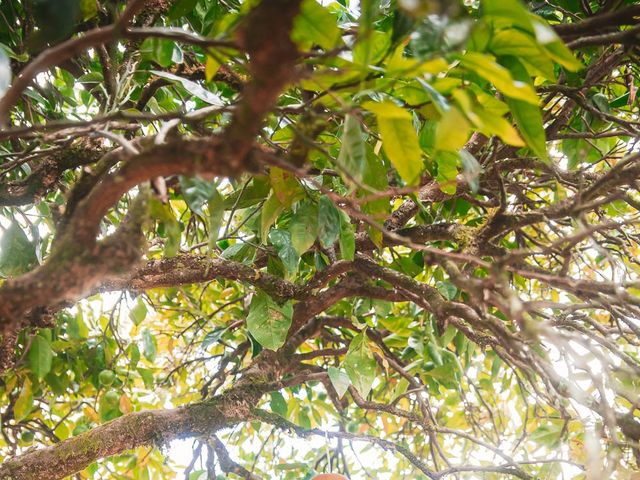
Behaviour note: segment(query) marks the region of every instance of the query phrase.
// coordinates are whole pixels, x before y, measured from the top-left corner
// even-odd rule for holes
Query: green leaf
[[[300,258],[299,255],[293,246],[290,232],[285,230],[277,229],[272,229],[268,236],[270,241],[276,248],[279,257],[282,261],[285,267],[290,274],[297,270],[298,264]]]
[[[473,193],[477,193],[479,188],[479,178],[482,168],[477,159],[470,153],[467,150],[463,149],[459,151],[459,156],[462,166],[462,175]]]
[[[45,379],[47,383],[51,388],[53,392],[57,395],[64,395],[69,384],[68,377],[64,374],[59,376],[52,372],[50,372],[46,375]]]
[[[458,290],[454,284],[450,282],[445,282],[441,281],[436,283],[436,287],[442,296],[448,300],[453,300],[458,292]]]
[[[279,392],[270,392],[270,407],[272,412],[284,418],[287,418],[288,407],[285,399],[283,395]]]
[[[341,149],[337,161],[339,165],[348,173],[351,178],[355,179],[358,183],[362,181],[367,164],[366,150],[360,123],[354,115],[346,114],[341,142]]]
[[[11,83],[12,74],[11,65],[9,57],[5,51],[4,48],[0,48],[0,97],[2,96]]]
[[[324,247],[329,247],[333,245],[338,238],[340,233],[340,212],[333,203],[327,196],[323,195],[319,200],[318,211],[318,236],[321,243]]]
[[[80,6],[80,10],[82,17],[84,21],[88,20],[96,16],[98,9],[96,0],[80,0],[79,4]]]
[[[355,253],[355,228],[351,223],[347,214],[341,211],[341,218],[339,240],[340,251],[343,259],[351,261],[354,259]]]
[[[169,10],[167,15],[170,20],[175,20],[188,14],[193,11],[195,7],[199,0],[178,0],[172,4]]]
[[[270,168],[269,176],[274,194],[283,207],[287,208],[290,207],[294,200],[304,194],[303,191],[294,175],[282,169],[275,167]]]
[[[272,193],[264,204],[261,210],[261,238],[266,240],[269,230],[276,220],[284,208],[275,195]]]
[[[539,100],[534,89],[526,82],[515,80],[507,69],[496,62],[492,56],[473,52],[468,52],[460,58],[461,64],[468,69],[491,83],[502,93],[507,97],[529,103],[538,106]]]
[[[209,218],[209,231],[208,246],[210,251],[214,249],[219,236],[220,230],[222,226],[224,218],[224,199],[215,187],[212,193],[208,200]]]
[[[455,152],[445,151],[438,151],[435,158],[438,169],[438,173],[436,179],[438,181],[441,191],[451,195],[455,194],[457,186],[457,181],[456,179],[458,172],[459,155]]]
[[[552,59],[571,71],[576,71],[581,69],[582,65],[556,34],[551,27],[538,17],[534,15],[518,0],[483,0],[482,5],[485,15],[499,17],[520,28],[530,33],[534,34],[539,45],[543,47],[546,52]]]
[[[366,66],[370,63],[378,62],[381,58],[374,54],[374,48],[378,52],[382,51],[383,56],[391,44],[391,37],[386,33],[379,32],[374,30],[374,23],[376,15],[379,9],[380,0],[368,0],[360,3],[359,31],[358,40],[354,49],[354,61]],[[385,45],[385,49],[375,48],[381,43],[381,39]]]
[[[7,230],[1,233],[0,242],[0,276],[5,277],[10,277],[22,274],[30,270],[33,266],[37,264],[37,259],[35,249],[33,245],[17,222],[13,221]]]
[[[181,233],[180,225],[177,220],[173,219],[169,221],[164,224],[167,240],[165,243],[164,254],[165,256],[170,258],[176,256],[180,249]]]
[[[568,47],[564,44],[551,27],[542,21],[537,19],[533,21],[533,29],[539,44],[544,48],[549,56],[555,61],[570,71],[580,71],[583,67],[582,63],[576,58]]]
[[[130,362],[130,365],[135,368],[139,362],[140,358],[140,352],[137,344],[135,343],[131,343],[127,349],[127,354],[129,358]]]
[[[467,116],[482,133],[488,137],[496,135],[502,139],[507,144],[520,147],[525,145],[517,130],[504,118],[489,110],[485,110],[482,105],[477,102],[472,101],[470,94],[462,90],[458,90],[452,94],[462,111],[466,113]]]
[[[368,145],[367,152],[368,165],[363,181],[377,191],[384,191],[388,188],[387,170],[381,156],[376,155],[371,147]],[[388,212],[390,207],[389,202],[386,198],[379,198],[369,201],[363,205],[363,212],[375,219],[382,219]],[[372,226],[367,227],[370,238],[376,246],[382,247],[382,231]]]
[[[442,385],[446,388],[454,389],[458,387],[458,383],[459,372],[456,367],[454,363],[445,363],[444,365],[438,366],[426,372],[427,376],[438,381]]]
[[[141,298],[137,298],[135,306],[129,311],[129,317],[133,323],[137,326],[141,324],[146,317],[148,310],[146,305]]]
[[[144,41],[142,49],[141,49],[147,58],[150,58],[163,68],[169,67],[172,63],[173,52],[174,46],[174,42],[157,38],[150,38]]]
[[[303,428],[307,430],[311,428],[311,421],[308,414],[308,407],[304,407],[299,410],[297,421],[298,419],[298,424]]]
[[[342,398],[346,392],[351,382],[348,375],[344,370],[333,367],[329,367],[327,371],[330,380],[337,393],[339,398]]]
[[[280,463],[274,466],[273,469],[277,471],[296,470],[302,469],[307,471],[310,467],[308,463],[300,462],[289,462],[285,463]]]
[[[212,182],[196,176],[192,177],[185,177],[181,176],[179,178],[181,190],[187,203],[192,210],[199,215],[204,216],[203,207],[212,196],[216,190],[216,185]]]
[[[358,40],[353,49],[353,62],[366,68],[383,60],[391,45],[391,37],[389,32],[383,32],[375,30],[370,30],[362,33],[362,36],[358,35]],[[363,4],[368,2],[363,2]]]
[[[536,42],[532,35],[520,30],[512,29],[505,29],[497,32],[492,36],[489,48],[494,55],[499,56],[505,56],[510,55],[518,57],[529,65],[539,74],[545,78],[551,80],[555,79],[554,63],[548,58],[545,52]]]
[[[621,108],[626,106],[629,104],[630,92],[628,91],[614,99],[609,103],[609,107],[612,108]]]
[[[151,333],[150,329],[147,328],[142,331],[143,353],[144,357],[150,362],[152,362],[155,360],[157,351],[157,345],[155,336]]]
[[[154,384],[154,380],[153,371],[149,369],[142,368],[138,368],[137,370],[141,377],[144,383],[146,388],[151,389],[149,388],[153,388]]]
[[[491,16],[502,17],[508,20],[514,25],[518,26],[527,30],[531,30],[531,15],[529,12],[519,0],[482,0],[482,6],[485,16]]]
[[[253,296],[246,321],[248,330],[255,339],[265,348],[272,350],[276,350],[284,344],[292,320],[293,308],[290,301],[283,305],[279,305],[263,292],[258,292]]]
[[[221,253],[221,258],[240,262],[247,263],[252,258],[255,251],[255,248],[248,243],[239,242],[229,246]]]
[[[324,7],[315,0],[303,0],[301,5],[299,14],[295,17],[293,28],[291,35],[292,40],[298,44],[301,49],[307,50],[314,45],[318,45],[326,50],[336,47],[341,40],[341,33],[338,27],[336,18]]]
[[[66,317],[67,321],[67,325],[66,328],[69,338],[76,340],[83,339],[87,338],[89,334],[89,330],[83,318],[83,313],[82,309],[78,308],[77,312],[74,316],[70,316]]]
[[[164,252],[165,256],[172,257],[176,255],[180,249],[181,235],[180,223],[176,220],[175,215],[169,204],[165,204],[161,202],[156,198],[152,198],[149,203],[149,208],[151,217],[159,221],[160,225],[158,229],[161,237],[166,238]]]
[[[156,70],[151,70],[151,73],[157,76],[171,81],[175,83],[180,83],[185,90],[206,103],[210,104],[210,105],[222,107],[224,103],[219,96],[206,89],[197,83],[170,73]]]
[[[500,369],[502,365],[502,361],[500,357],[496,355],[492,362],[491,371],[491,376],[492,378],[496,378],[499,373]]]
[[[204,338],[202,342],[201,347],[204,349],[215,343],[219,342],[223,335],[227,330],[226,328],[220,327],[212,331],[207,333]]]
[[[314,243],[317,236],[318,216],[318,210],[315,204],[304,202],[299,204],[297,209],[290,220],[289,229],[291,236],[291,243],[300,256],[307,251]]]
[[[225,209],[229,210],[233,208],[242,209],[252,206],[266,199],[271,189],[271,185],[266,177],[255,177],[246,188],[236,190],[225,199]]]
[[[383,144],[383,149],[391,162],[405,182],[410,185],[414,185],[419,182],[423,167],[422,154],[416,132],[413,126],[411,114],[406,110],[389,101],[378,103],[369,101],[364,103],[362,107],[376,114],[379,129]]]
[[[23,385],[17,399],[13,407],[14,421],[19,422],[27,417],[31,411],[33,407],[33,401],[32,384],[29,378],[25,378]]]
[[[591,101],[596,108],[600,111],[606,113],[610,113],[609,101],[607,96],[601,93],[597,93],[591,97]]]
[[[431,359],[436,366],[442,366],[443,364],[442,353],[441,355],[442,349],[435,342],[429,341],[426,345],[426,349],[430,359]]]
[[[542,425],[531,433],[530,437],[531,441],[548,447],[549,448],[553,448],[557,447],[561,439],[561,435],[564,428],[564,422],[560,420],[554,420]]]
[[[432,86],[427,82],[423,79],[418,77],[416,79],[422,86],[432,101],[437,110],[442,114],[449,110],[450,107],[446,98]]]
[[[548,154],[546,146],[546,137],[543,122],[542,113],[538,105],[533,105],[529,103],[514,99],[507,98],[507,103],[517,126],[528,145],[537,157],[544,161],[548,161]],[[502,60],[508,67],[516,79],[523,82],[530,81],[525,68],[515,57],[506,57]]]
[[[33,337],[28,354],[28,358],[31,370],[35,374],[38,379],[42,379],[50,372],[52,365],[53,353],[50,344],[48,340],[39,335]]]
[[[342,363],[342,365],[354,387],[362,397],[366,397],[371,389],[376,373],[376,362],[371,351],[368,346],[364,332],[354,337],[350,344],[349,349]]]

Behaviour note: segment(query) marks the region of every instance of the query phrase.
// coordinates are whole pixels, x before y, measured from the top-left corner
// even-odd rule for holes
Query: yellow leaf
[[[54,433],[59,439],[63,440],[69,437],[69,430],[65,424],[61,423],[54,431]]]
[[[474,52],[467,52],[461,59],[461,64],[465,67],[484,79],[492,83],[496,89],[508,97],[526,102],[537,106],[539,102],[536,92],[528,83],[521,81],[515,80],[509,70],[496,62],[493,56]]]
[[[394,432],[395,430],[395,426],[390,423],[389,419],[385,416],[381,416],[381,418],[383,425],[384,430],[386,434],[390,434]]]
[[[261,238],[266,239],[270,228],[274,223],[284,208],[274,193],[272,193],[264,203],[261,212]]]
[[[205,77],[208,82],[214,77],[221,65],[214,57],[207,55],[205,66]]]
[[[13,408],[15,421],[19,422],[28,416],[33,406],[32,384],[29,378],[26,378],[23,384],[22,388]]]
[[[469,137],[470,125],[464,115],[456,108],[452,108],[444,113],[437,125],[436,129],[435,150],[441,150],[456,151],[463,147]]]
[[[85,406],[83,409],[83,412],[86,417],[97,423],[100,423],[100,418],[98,414],[93,408],[89,406]]]
[[[368,101],[364,103],[362,107],[376,114],[384,151],[404,181],[410,185],[418,184],[423,168],[422,153],[416,132],[413,126],[411,114],[406,110],[389,101],[379,102]]]
[[[221,299],[225,300],[234,295],[235,291],[236,290],[232,287],[228,287],[221,291],[219,295]]]
[[[270,180],[274,193],[281,204],[285,207],[289,207],[298,196],[303,193],[300,186],[292,174],[284,170],[277,167],[271,167],[269,174]]]
[[[122,394],[119,400],[119,408],[122,413],[129,413],[133,411],[133,407],[131,402],[129,398],[128,398],[126,394]]]
[[[449,63],[445,59],[441,58],[437,58],[426,61],[419,63],[418,70],[422,73],[426,73],[435,75],[444,71],[449,67]]]

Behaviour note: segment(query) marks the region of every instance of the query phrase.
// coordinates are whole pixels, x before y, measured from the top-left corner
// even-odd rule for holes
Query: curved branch
[[[223,394],[210,400],[174,409],[137,412],[128,414],[97,427],[85,433],[46,448],[35,450],[6,461],[0,467],[0,480],[57,480],[68,476],[85,468],[96,460],[120,453],[142,445],[163,444],[175,439],[210,435],[220,429],[246,420],[259,400],[283,369],[281,361],[274,352],[266,351],[256,358],[244,375],[233,387]]]
[[[640,5],[630,5],[628,7],[591,17],[580,22],[555,25],[554,29],[562,38],[572,37],[577,37],[586,34],[592,34],[603,29],[628,25],[635,25],[637,21],[636,17],[640,16]]]
[[[139,412],[129,414],[97,427],[85,433],[46,448],[36,450],[5,461],[0,468],[0,480],[27,480],[35,478],[42,480],[54,480],[66,477],[85,468],[96,460],[140,446],[170,441],[174,439],[210,433],[233,423],[222,411],[209,404],[197,404],[175,409]]]
[[[239,42],[251,57],[250,70],[253,76],[228,126],[220,136],[203,139],[180,140],[160,145],[154,145],[129,159],[116,173],[105,177],[90,190],[86,197],[78,204],[45,264],[23,276],[9,281],[0,287],[0,325],[5,333],[20,326],[26,313],[32,309],[79,298],[85,292],[92,289],[116,270],[124,269],[139,258],[138,248],[134,257],[130,249],[124,248],[126,262],[113,262],[122,256],[119,251],[103,250],[116,247],[117,243],[106,241],[96,244],[96,239],[102,219],[124,194],[143,181],[153,178],[179,174],[183,175],[204,174],[212,176],[233,176],[243,171],[256,169],[256,157],[260,151],[254,144],[255,136],[259,133],[263,118],[272,107],[281,91],[293,77],[298,51],[290,36],[293,20],[298,13],[300,0],[271,0],[262,2],[249,12],[239,31]],[[0,102],[0,120],[12,105],[12,101],[42,68],[48,68],[76,53],[92,46],[94,40],[108,41],[126,24],[143,2],[132,0],[118,23],[110,27],[92,31],[84,37],[66,42],[45,52],[30,64]],[[65,274],[70,271],[74,272],[73,277]]]
[[[5,126],[11,108],[15,105],[23,91],[28,87],[38,74],[67,60],[85,51],[90,48],[105,44],[115,39],[132,19],[138,10],[143,7],[145,0],[131,0],[116,23],[106,27],[91,30],[81,37],[70,39],[44,51],[22,70],[14,80],[11,86],[0,99],[0,127]]]
[[[47,194],[52,188],[56,186],[62,173],[67,170],[81,166],[87,165],[97,162],[104,152],[98,148],[70,147],[62,151],[54,153],[41,160],[28,177],[17,181],[0,184],[0,206],[14,206],[25,205],[36,202]]]

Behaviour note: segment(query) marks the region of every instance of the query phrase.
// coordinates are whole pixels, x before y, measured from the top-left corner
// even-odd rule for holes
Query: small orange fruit
[[[311,480],[347,480],[347,477],[344,476],[339,474],[320,474],[316,476]]]

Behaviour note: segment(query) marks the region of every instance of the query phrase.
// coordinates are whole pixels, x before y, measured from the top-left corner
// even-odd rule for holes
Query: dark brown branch
[[[150,411],[132,413],[106,423],[80,435],[46,448],[35,450],[5,461],[0,468],[0,480],[55,480],[63,478],[81,470],[98,459],[117,454],[142,445],[164,444],[174,439],[202,436],[208,436],[220,429],[246,420],[261,397],[266,392],[265,387],[278,377],[283,366],[274,352],[263,352],[245,372],[243,378],[224,394],[207,401],[175,409]]]
[[[94,163],[104,154],[103,150],[95,147],[78,145],[69,147],[39,160],[29,176],[21,180],[0,184],[0,206],[12,206],[25,205],[37,202],[53,189],[58,184],[61,174],[66,170]]]
[[[24,90],[28,87],[38,74],[67,60],[89,49],[112,41],[120,34],[136,13],[144,4],[144,0],[131,0],[119,20],[113,25],[89,31],[81,37],[70,39],[44,51],[25,67],[14,80],[11,86],[0,99],[0,128],[6,124],[10,110],[17,102]]]
[[[226,279],[240,281],[260,288],[278,301],[284,301],[295,297],[300,289],[293,284],[280,278],[238,262],[220,259],[213,259],[207,256],[191,255],[180,255],[176,257],[151,261],[134,271],[133,276],[125,275],[103,283],[97,290],[104,291],[123,290],[138,291],[143,291],[154,288],[200,283],[216,279]]]
[[[248,14],[240,30],[239,41],[251,57],[250,69],[253,77],[227,128],[222,135],[206,139],[180,140],[165,144],[152,146],[128,161],[115,173],[100,180],[78,204],[45,264],[23,276],[6,282],[0,289],[0,323],[4,332],[21,325],[25,314],[33,308],[59,304],[64,301],[75,300],[97,285],[116,270],[123,270],[135,261],[126,247],[121,251],[127,254],[125,263],[113,262],[123,254],[104,250],[110,242],[95,243],[101,220],[126,192],[142,182],[153,178],[179,174],[183,175],[204,174],[211,176],[233,176],[243,171],[253,171],[256,167],[255,157],[260,153],[254,145],[255,136],[259,133],[264,115],[271,109],[281,91],[293,77],[298,52],[289,35],[300,2],[296,0],[275,0],[261,3]],[[11,93],[21,92],[21,85],[44,68],[62,61],[70,55],[94,45],[80,40],[66,42],[42,55],[25,69],[23,79],[16,82],[0,102],[0,118],[13,105]],[[122,25],[117,23],[105,33],[104,29],[93,31],[101,41],[111,38]],[[138,2],[134,0],[129,6],[132,10]],[[123,18],[133,14],[127,9]],[[70,268],[76,275],[66,275]],[[38,295],[28,295],[36,289]]]
[[[625,25],[635,25],[637,22],[636,17],[640,16],[640,5],[632,5],[625,8],[602,14],[589,18],[579,22],[562,24],[554,26],[554,30],[563,38],[571,37],[575,37],[586,34],[592,34],[606,28],[617,27]]]
[[[325,431],[318,429],[305,429],[294,424],[274,414],[260,410],[254,409],[253,416],[262,421],[273,425],[285,431],[292,432],[303,438],[313,435],[317,435],[326,438],[341,438],[356,441],[367,442],[387,450],[395,451],[405,457],[415,467],[430,479],[436,479],[440,476],[431,470],[419,457],[414,454],[406,447],[384,439],[368,435],[358,435],[346,432],[337,432]]]
[[[247,480],[261,480],[261,478],[240,465],[232,459],[223,443],[215,436],[213,436],[210,442],[219,462],[220,467],[225,474],[233,474],[238,476]]]

